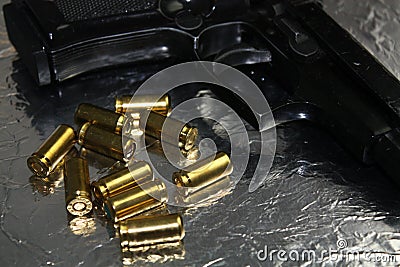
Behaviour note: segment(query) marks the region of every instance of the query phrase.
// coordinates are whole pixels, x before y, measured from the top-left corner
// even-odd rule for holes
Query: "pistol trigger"
[[[232,66],[247,65],[251,64],[266,63],[271,62],[271,52],[267,49],[258,49],[251,46],[247,44],[241,44],[235,45],[221,51],[215,57],[214,61]]]

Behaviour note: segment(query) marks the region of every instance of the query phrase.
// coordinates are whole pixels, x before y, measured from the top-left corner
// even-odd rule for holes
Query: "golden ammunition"
[[[176,138],[172,132],[177,129],[180,129],[179,138],[179,148],[189,150],[194,146],[198,135],[198,131],[196,127],[192,127],[177,120],[170,118],[169,125],[171,126],[170,130],[164,131],[163,134],[165,141],[171,144],[176,144]],[[145,129],[146,134],[155,138],[161,140],[162,131],[163,125],[167,118],[167,116],[151,111],[149,114]]]
[[[88,161],[89,166],[92,166],[100,170],[104,169],[111,170],[117,170],[122,168],[125,164],[125,162],[121,163],[121,162],[109,157],[86,148],[82,147],[81,146],[80,152],[80,156]]]
[[[131,217],[135,216],[152,209],[161,206],[167,200],[167,196],[165,184],[160,181],[151,181],[134,187],[121,193],[109,198],[105,201],[104,208],[106,212],[108,217],[116,223]],[[157,196],[155,198],[150,195]]]
[[[232,182],[229,176],[225,176],[219,180],[199,190],[185,194],[185,192],[182,192],[183,194],[176,196],[178,197],[177,201],[185,204],[186,205],[206,206],[230,193],[233,187]]]
[[[67,159],[78,156],[78,150],[73,146],[71,149],[57,165],[51,173],[46,177],[40,177],[35,175],[31,176],[29,180],[34,190],[39,192],[44,196],[55,193],[55,188],[58,188],[62,186],[64,175],[64,164]]]
[[[55,169],[58,164],[74,145],[76,141],[76,136],[75,132],[73,128],[67,125],[61,125],[55,129],[55,130],[39,148],[36,152],[31,155],[27,160],[27,164],[29,169],[37,176],[42,177],[47,177]]]
[[[98,125],[105,130],[113,132],[117,134],[121,134],[125,118],[125,116],[114,112],[91,104],[84,103],[79,105],[75,112],[75,123],[80,127],[87,122]]]
[[[121,161],[124,160],[124,155],[122,145],[122,136],[114,133],[109,132],[89,122],[84,124],[81,128],[79,132],[79,144],[84,147],[91,150],[104,155]],[[132,150],[132,156],[136,146],[132,139],[126,145],[125,149]]]
[[[92,186],[95,197],[99,200],[103,201],[106,199],[126,190],[127,189],[137,186],[137,181],[141,181],[150,180],[153,178],[153,174],[152,169],[149,164],[143,161],[132,163],[131,169],[125,168],[119,171],[106,176],[102,178],[97,181],[92,183]]]
[[[186,187],[193,188],[192,192],[199,190],[213,183],[226,176],[231,174],[233,170],[230,160],[229,156],[223,152],[219,152],[214,156],[208,157],[191,165],[186,168],[188,170],[182,170],[173,174],[173,180],[175,184],[179,187]]]
[[[149,136],[145,136],[146,145],[148,148],[148,150],[157,154],[164,155],[165,157],[165,151],[167,150],[172,151],[175,147],[172,145],[168,143],[163,143],[165,144],[161,145],[161,142],[154,138]],[[191,149],[187,150],[183,149],[184,148],[179,149],[179,150],[184,157],[189,160],[194,161],[200,158],[200,151],[198,147],[194,145]]]
[[[124,114],[127,110],[134,113],[139,113],[144,110],[148,110],[150,109],[166,116],[170,114],[171,108],[170,99],[169,95],[165,94],[161,99],[154,103],[155,96],[147,95],[135,95],[134,100],[131,104],[131,100],[133,95],[129,95],[117,96],[115,100],[115,112]]]
[[[78,216],[82,216],[89,213],[92,209],[91,193],[90,188],[89,173],[87,161],[79,157],[75,157],[70,159],[65,162],[64,179],[65,188],[66,204],[66,208],[68,212],[72,215]]]
[[[184,237],[185,234],[182,217],[178,214],[170,214],[168,215],[164,215],[144,216],[136,218],[132,218],[119,223],[118,233],[122,250],[127,249],[164,243],[180,242]]]

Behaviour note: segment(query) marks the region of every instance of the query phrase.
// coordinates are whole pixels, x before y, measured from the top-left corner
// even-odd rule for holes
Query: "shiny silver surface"
[[[376,266],[376,263],[341,260],[321,263],[308,261],[301,262],[261,261],[257,260],[257,252],[265,247],[290,251],[314,250],[319,256],[323,250],[338,249],[338,240],[346,240],[348,248],[360,251],[375,250],[387,255],[400,252],[400,205],[398,189],[377,170],[358,164],[325,133],[307,124],[295,123],[278,128],[278,142],[276,159],[271,171],[269,182],[252,194],[247,192],[251,175],[243,179],[233,192],[210,206],[182,210],[186,234],[184,241],[184,252],[150,249],[148,253],[139,253],[133,264],[137,266],[151,266],[162,263],[171,266],[301,266]],[[61,123],[73,124],[74,110],[79,103],[88,102],[112,109],[115,95],[131,93],[131,88],[137,87],[140,81],[163,66],[146,67],[118,72],[111,71],[102,79],[99,74],[73,80],[55,88],[36,88],[7,38],[4,22],[1,17],[0,28],[0,266],[122,266],[119,242],[102,217],[94,213],[89,223],[84,223],[90,230],[70,231],[78,227],[76,221],[66,216],[63,183],[58,184],[53,194],[43,195],[36,191],[29,181],[31,174],[26,167],[26,159],[49,134]],[[400,77],[399,43],[400,39],[400,2],[396,0],[325,0],[326,10],[366,46],[389,68]],[[91,167],[91,181],[103,176],[107,168],[100,169]],[[257,138],[252,138],[251,146],[254,152],[257,147]],[[205,123],[199,129],[205,131],[212,126]],[[171,96],[172,101],[191,96]],[[70,229],[69,221],[75,222]]]

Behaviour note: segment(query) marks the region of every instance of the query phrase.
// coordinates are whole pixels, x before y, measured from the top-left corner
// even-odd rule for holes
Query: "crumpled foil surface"
[[[171,266],[361,266],[397,265],[393,263],[374,262],[345,259],[330,260],[323,252],[343,248],[353,251],[375,251],[387,256],[400,254],[400,205],[398,189],[377,169],[360,165],[323,131],[309,124],[295,122],[277,128],[278,141],[276,157],[267,182],[254,193],[247,193],[251,175],[245,176],[230,194],[206,207],[185,209],[171,208],[183,212],[186,234],[183,246],[177,249],[151,250],[139,254],[131,263],[136,266],[151,266],[162,263]],[[26,166],[26,159],[55,128],[60,123],[73,124],[73,113],[78,103],[88,102],[110,108],[116,95],[129,93],[144,79],[164,66],[144,66],[138,69],[118,70],[93,75],[67,82],[55,88],[37,88],[8,40],[3,19],[1,18],[0,31],[0,261],[2,266],[122,266],[119,243],[102,217],[95,213],[88,220],[74,221],[66,214],[62,180],[53,185],[42,184],[35,180]],[[365,0],[361,1],[341,0],[324,0],[329,13],[351,32],[390,69],[399,76],[400,4],[397,0]],[[319,260],[280,261],[275,254],[272,260],[262,258],[266,246],[268,250],[281,250],[300,254],[306,250],[315,252]],[[102,176],[105,170],[94,166],[90,170],[93,180]],[[261,87],[271,89],[267,77],[262,77]],[[252,151],[257,151],[257,138],[251,141]]]

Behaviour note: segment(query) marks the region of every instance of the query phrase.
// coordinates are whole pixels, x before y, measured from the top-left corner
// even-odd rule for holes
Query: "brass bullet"
[[[115,159],[120,161],[125,160],[122,145],[122,136],[105,130],[89,122],[84,124],[81,128],[79,132],[79,139],[78,141],[80,145],[88,149],[92,150],[96,152]],[[133,140],[129,140],[125,146],[126,151],[128,151],[129,156],[132,156],[135,150],[136,146]],[[129,160],[130,158],[126,159]]]
[[[229,156],[223,152],[219,152],[214,156],[208,157],[191,165],[186,168],[186,170],[182,170],[173,174],[173,180],[175,184],[179,187],[188,187],[189,191],[192,192],[199,190],[217,181],[223,177],[230,175],[232,173],[233,169]]]
[[[165,143],[161,145],[161,142],[154,138],[146,135],[145,139],[146,143],[146,147],[148,147],[148,152],[150,149],[150,151],[160,155],[163,155],[165,157],[166,153],[164,152],[169,151],[174,151],[173,149],[177,147],[167,143]],[[188,150],[183,149],[183,148],[179,149],[180,153],[187,159],[191,161],[199,160],[200,156],[200,151],[198,146],[194,145],[193,147]]]
[[[155,138],[158,140],[161,140],[161,136],[163,133],[164,139],[167,143],[175,145],[177,137],[172,133],[176,129],[180,129],[179,138],[179,144],[177,144],[181,149],[190,150],[195,144],[196,140],[198,136],[198,132],[197,128],[189,126],[189,125],[174,119],[169,118],[169,125],[172,127],[169,129],[163,129],[163,125],[167,118],[167,116],[151,111],[149,114],[145,129],[146,134]],[[162,129],[164,131],[162,134]]]
[[[81,147],[80,152],[80,156],[88,161],[89,166],[92,166],[100,170],[107,169],[111,170],[120,169],[125,165],[125,162],[121,162],[114,159],[106,156],[97,152],[91,150],[83,147]]]
[[[232,186],[232,182],[229,176],[225,176],[217,181],[203,188],[203,187],[199,190],[185,194],[185,193],[177,196],[177,201],[183,203],[187,205],[196,205],[197,207],[201,205],[206,206],[204,205],[209,205],[210,202],[221,198],[231,192]]]
[[[170,215],[165,215],[143,216],[126,220],[119,223],[118,233],[122,250],[127,249],[144,246],[167,243],[175,243],[180,241],[184,238],[185,232],[182,217],[178,214],[168,214]]]
[[[93,191],[95,196],[98,200],[103,201],[106,199],[133,187],[137,186],[137,182],[140,180],[142,182],[146,180],[146,179],[150,181],[153,177],[152,169],[149,164],[143,161],[132,163],[129,169],[125,168],[119,171],[106,176],[93,183],[92,184]]]
[[[92,205],[91,196],[88,165],[86,160],[82,158],[77,157],[69,159],[65,162],[64,179],[65,188],[66,206],[67,211],[72,215],[77,216],[82,216],[89,213],[92,209]]]
[[[114,196],[107,199],[104,204],[104,209],[108,217],[115,223],[140,214],[147,211],[158,207],[162,205],[167,199],[167,194],[165,185],[163,182],[156,180],[158,181],[151,181],[132,188]],[[153,194],[156,198],[152,197]]]
[[[64,167],[65,161],[73,157],[78,156],[78,150],[73,146],[71,149],[57,165],[51,173],[46,177],[40,177],[35,175],[31,176],[29,180],[34,190],[40,193],[45,196],[49,194],[53,194],[55,192],[55,188],[61,187],[64,179]]]
[[[75,112],[75,122],[80,128],[84,123],[89,122],[98,125],[102,128],[109,131],[114,132],[117,134],[121,134],[122,129],[124,122],[125,116],[110,110],[86,103],[81,103],[78,107]]]
[[[37,176],[42,177],[47,177],[55,169],[58,164],[63,158],[71,149],[74,145],[76,141],[76,136],[75,132],[73,128],[67,125],[59,125],[55,130],[38,149],[37,151],[30,156],[27,160],[27,164],[29,169]]]
[[[166,116],[170,113],[171,109],[170,99],[169,95],[165,94],[161,99],[154,103],[153,99],[157,96],[145,95],[135,95],[134,100],[131,104],[131,100],[133,95],[127,95],[117,96],[115,99],[115,112],[123,114],[127,112],[135,113],[139,113],[144,110],[148,110],[150,109]]]

